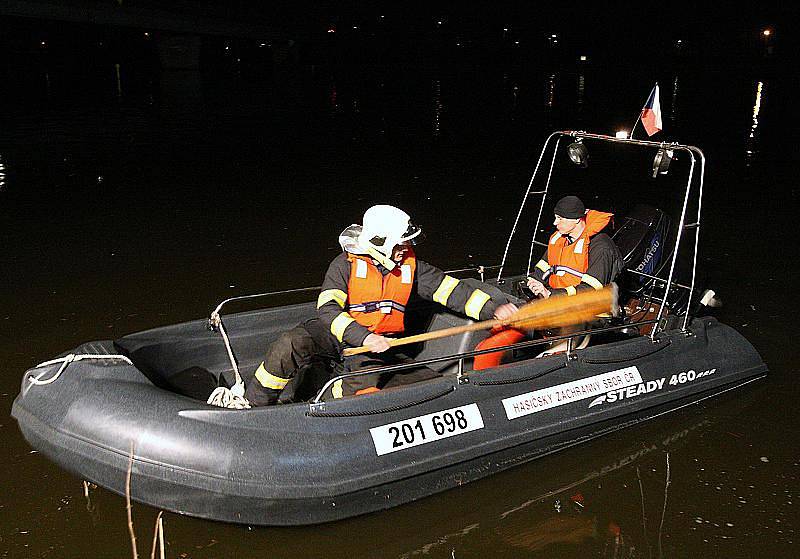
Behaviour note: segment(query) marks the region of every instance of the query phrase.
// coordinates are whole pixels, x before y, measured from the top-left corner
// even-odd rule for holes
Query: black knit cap
[[[571,219],[576,219],[584,216],[586,212],[583,202],[576,196],[569,195],[562,198],[557,202],[554,209],[554,213],[564,218]]]

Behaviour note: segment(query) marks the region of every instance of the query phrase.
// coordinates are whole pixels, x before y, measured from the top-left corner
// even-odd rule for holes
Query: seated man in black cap
[[[554,209],[556,230],[550,237],[547,250],[537,263],[527,280],[527,286],[535,297],[547,298],[553,295],[574,295],[579,291],[589,289],[599,290],[613,281],[621,269],[623,261],[618,249],[610,237],[602,231],[609,223],[614,214],[586,209],[582,201],[576,196],[565,196],[558,201]],[[495,332],[475,348],[480,350],[510,345],[525,339],[525,332],[511,328],[506,328]],[[503,351],[475,356],[473,368],[477,370],[498,366],[503,358]],[[567,344],[556,344],[542,354],[561,351]]]
[[[551,235],[546,252],[537,263],[526,284],[535,296],[546,298],[554,294],[575,295],[578,291],[588,289],[600,289],[614,280],[622,265],[622,258],[617,247],[609,236],[603,232],[614,214],[592,210],[586,210],[582,201],[576,196],[565,196],[558,201],[554,209],[556,231]]]

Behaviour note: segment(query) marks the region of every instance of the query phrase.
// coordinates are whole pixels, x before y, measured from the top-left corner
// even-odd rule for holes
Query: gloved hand
[[[370,349],[371,352],[377,353],[381,353],[387,350],[391,347],[389,338],[371,332],[364,340],[362,345]]]
[[[512,303],[506,303],[496,308],[494,314],[494,318],[500,320],[504,320],[511,317],[512,315],[518,311],[518,307]]]
[[[546,288],[543,283],[533,278],[528,278],[527,285],[528,287],[535,296],[543,298],[547,298],[551,295],[551,291]]]

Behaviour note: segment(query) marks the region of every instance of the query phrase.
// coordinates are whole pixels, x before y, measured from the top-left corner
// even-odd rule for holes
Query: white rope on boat
[[[68,354],[68,355],[38,364],[33,369],[52,366],[60,363],[61,365],[55,374],[43,380],[42,379],[49,371],[44,371],[36,376],[29,375],[28,380],[32,385],[39,386],[47,385],[56,381],[71,363],[88,359],[101,360],[106,359],[123,361],[133,366],[132,361],[126,356],[118,354]],[[236,409],[247,409],[251,407],[249,402],[244,396],[245,387],[237,368],[235,370],[237,382],[231,389],[220,387],[214,390],[208,399],[208,403],[217,406]],[[223,336],[228,347],[229,347],[227,336]]]
[[[232,388],[222,387],[218,387],[212,392],[207,401],[208,404],[226,408],[237,409],[249,409],[251,406],[248,400],[244,397],[245,389],[244,382],[240,374],[230,341],[219,313],[216,311],[211,314],[210,320],[211,324],[218,329],[223,339],[229,359],[235,375],[235,383]]]
[[[251,405],[244,395],[245,387],[243,382],[237,382],[232,388],[222,387],[218,387],[212,392],[207,401],[208,404],[220,407],[234,409],[250,409]]]
[[[45,367],[61,363],[60,367],[54,375],[44,380],[40,380],[48,371],[44,371],[36,376],[30,375],[27,380],[32,384],[38,386],[46,385],[55,382],[72,362],[90,359],[100,360],[104,359],[121,360],[131,365],[134,365],[127,356],[116,354],[68,354],[66,356],[41,363],[32,368],[38,368]]]

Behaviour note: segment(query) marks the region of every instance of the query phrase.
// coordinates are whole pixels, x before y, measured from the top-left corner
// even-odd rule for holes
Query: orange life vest
[[[548,246],[547,261],[550,267],[543,275],[543,280],[547,280],[551,288],[566,288],[570,286],[576,286],[581,282],[583,275],[588,269],[590,238],[604,229],[614,215],[613,214],[589,209],[585,217],[586,225],[580,237],[570,244],[566,243],[566,238],[557,231],[551,236]]]
[[[405,309],[412,290],[416,268],[416,258],[412,251],[408,250],[403,261],[384,276],[369,257],[347,253],[351,265],[350,276],[348,282],[348,300],[346,311],[359,323],[376,334],[404,332],[404,319]]]

